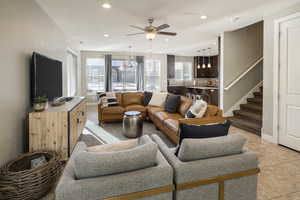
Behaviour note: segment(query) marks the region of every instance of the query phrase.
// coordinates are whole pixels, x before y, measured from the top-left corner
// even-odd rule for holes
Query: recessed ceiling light
[[[112,7],[110,3],[106,2],[105,1],[102,5],[102,7],[106,9],[110,9]]]
[[[201,18],[199,19],[205,20],[203,19],[207,19],[207,15],[203,15],[199,17]]]
[[[107,37],[105,38],[109,37],[109,34],[104,34],[104,37]]]
[[[165,41],[168,42],[169,40],[169,38],[166,38]]]

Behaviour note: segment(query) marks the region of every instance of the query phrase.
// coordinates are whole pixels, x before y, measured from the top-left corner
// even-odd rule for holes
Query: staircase
[[[262,117],[263,91],[263,87],[261,86],[259,92],[253,92],[254,98],[248,98],[246,104],[241,104],[240,106],[240,110],[234,110],[233,113],[234,117],[228,117],[228,118],[232,123],[233,126],[240,128],[247,131],[251,132],[260,136],[261,135],[262,121]]]

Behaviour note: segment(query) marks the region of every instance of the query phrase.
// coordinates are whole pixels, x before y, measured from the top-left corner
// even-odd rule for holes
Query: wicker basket
[[[13,200],[34,200],[38,199],[42,197],[48,193],[60,174],[61,170],[60,158],[57,153],[53,152],[36,152],[32,153],[27,153],[10,162],[1,169],[0,176],[0,199]],[[30,169],[31,160],[41,156],[45,156],[47,163],[40,166],[36,168]]]

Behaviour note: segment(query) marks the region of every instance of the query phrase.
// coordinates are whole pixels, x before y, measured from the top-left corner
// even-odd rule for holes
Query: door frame
[[[299,18],[300,16],[300,12],[298,12],[275,20],[274,27],[274,54],[273,63],[274,71],[273,78],[274,76],[273,82],[274,86],[273,91],[273,96],[276,98],[273,98],[273,117],[274,115],[273,119],[273,134],[270,138],[266,138],[271,142],[277,144],[279,144],[279,105],[280,107],[279,100],[279,87],[280,83],[279,82],[280,78],[279,77],[280,73],[279,75],[280,49],[280,24],[287,21],[291,20],[295,18]]]

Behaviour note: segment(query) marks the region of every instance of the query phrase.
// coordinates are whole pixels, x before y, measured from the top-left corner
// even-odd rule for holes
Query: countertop
[[[216,86],[217,87],[207,86],[192,86],[178,85],[170,85],[170,87],[184,87],[192,89],[196,89],[209,90],[215,90],[220,89]]]
[[[218,87],[204,86],[187,86],[187,88],[196,89],[200,89],[209,90],[220,89]]]

